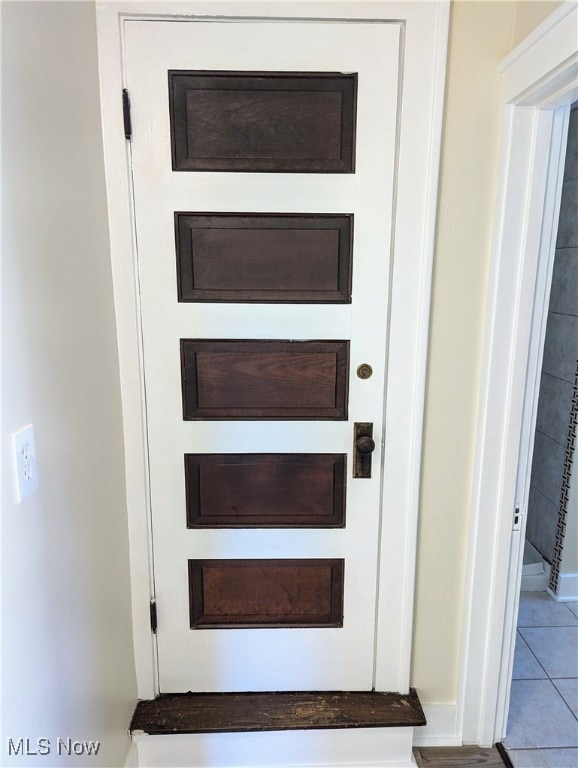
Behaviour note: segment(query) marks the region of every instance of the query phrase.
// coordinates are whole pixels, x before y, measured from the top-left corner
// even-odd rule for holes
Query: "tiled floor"
[[[557,603],[545,592],[522,592],[521,596],[507,735],[504,743],[516,768],[578,768],[578,603]]]

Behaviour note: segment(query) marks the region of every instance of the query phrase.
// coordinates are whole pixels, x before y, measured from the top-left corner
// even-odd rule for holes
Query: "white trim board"
[[[487,746],[502,738],[507,718],[508,700],[520,581],[529,474],[544,329],[559,207],[568,106],[578,96],[578,5],[567,1],[504,61],[504,118],[503,141],[483,358],[483,378],[480,399],[464,611],[458,725],[464,742]],[[518,505],[522,515],[521,531],[512,532],[513,510]]]
[[[174,761],[166,764],[173,768],[182,764],[178,761],[183,759],[186,766],[192,766],[191,756],[200,744],[198,737],[192,739],[188,736],[176,737],[176,748],[166,746],[169,751],[164,752],[163,744],[172,743],[175,737],[154,737],[143,735],[134,735],[133,748],[139,752],[140,758],[135,762],[126,762],[127,768],[138,766],[144,768],[148,765],[153,765],[157,768],[162,768],[163,762],[154,762],[164,755],[164,759]],[[413,729],[413,747],[462,746],[461,738],[457,731],[457,708],[455,704],[424,706],[427,725]],[[396,729],[362,729],[361,741],[364,745],[368,742],[375,745],[377,752],[373,757],[377,762],[363,763],[368,768],[393,764],[383,762],[384,754],[381,730],[398,730]],[[227,734],[227,740],[235,749],[248,748],[258,739],[257,735],[240,734],[238,739],[234,734]],[[275,754],[279,757],[279,749],[287,745],[286,736],[280,739],[273,738]],[[324,744],[332,733],[320,730]],[[281,765],[287,766],[286,753],[281,752]],[[345,742],[355,732],[350,730],[345,732]],[[414,765],[413,764],[393,762],[394,766]],[[356,768],[352,763],[346,762],[347,768]],[[206,738],[203,746],[207,749],[208,743]],[[330,765],[344,765],[333,761]],[[266,765],[275,765],[276,763],[265,762]],[[265,741],[269,747],[269,737]],[[396,733],[394,743],[399,737]],[[186,755],[181,757],[182,751]],[[239,739],[245,740],[242,744]]]
[[[124,764],[124,768],[138,768],[139,764],[138,759],[138,749],[137,745],[133,740],[130,744],[126,759]]]
[[[159,736],[139,734],[133,736],[138,752],[138,767],[143,768],[314,768],[416,768],[411,754],[413,728],[371,728],[367,729],[352,729],[203,734],[192,734]]]
[[[559,574],[558,591],[557,595],[549,589],[547,590],[551,597],[557,602],[571,602],[578,601],[578,573],[569,574]]]
[[[457,705],[432,705],[423,707],[427,725],[414,728],[414,734],[413,747],[457,747],[462,745],[461,737],[457,729]]]
[[[173,19],[200,17],[223,19],[258,18],[400,21],[404,26],[403,64],[403,93],[400,112],[401,134],[395,225],[393,296],[390,323],[390,358],[397,363],[388,370],[387,383],[390,404],[386,414],[391,449],[383,480],[384,503],[399,510],[395,534],[381,543],[380,597],[401,617],[400,631],[391,631],[385,611],[378,609],[376,689],[406,692],[409,685],[417,522],[429,313],[444,92],[449,11],[449,0],[434,2],[252,2],[230,0],[174,2],[98,2],[97,21],[102,114],[109,213],[112,267],[120,363],[125,446],[135,657],[139,698],[152,698],[157,691],[155,649],[149,626],[149,603],[152,593],[146,432],[141,367],[141,349],[137,271],[135,267],[130,178],[130,151],[125,143],[120,95],[123,87],[123,20],[131,17]],[[385,675],[381,658],[397,658],[395,677]],[[419,176],[412,172],[415,167],[421,168]],[[401,340],[414,339],[411,345]]]

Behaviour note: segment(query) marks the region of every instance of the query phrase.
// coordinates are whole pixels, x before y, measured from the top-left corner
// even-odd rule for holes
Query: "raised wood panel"
[[[173,169],[177,171],[321,172],[354,173],[357,76],[332,73],[266,73],[169,71],[169,90]]]
[[[315,302],[344,303],[351,302],[352,215],[195,214],[175,213],[179,302],[221,301],[250,302]]]
[[[187,454],[185,458],[187,524],[189,528],[202,527],[309,527],[322,528],[343,527],[345,523],[345,510],[346,456],[337,454]]]
[[[343,622],[344,559],[288,559],[254,560],[189,560],[190,628],[321,627],[341,627]]]
[[[350,691],[292,692],[207,693],[164,694],[153,700],[139,701],[130,726],[131,732],[140,731],[150,734],[242,732],[258,731],[421,726],[427,724],[416,690],[410,689],[409,693]],[[461,767],[469,766],[471,762],[464,762]],[[442,767],[442,762],[436,762],[435,766]],[[498,763],[486,763],[493,766]]]
[[[181,340],[182,380],[184,419],[271,419],[280,420],[303,419],[331,419],[342,420],[347,418],[347,391],[349,360],[349,342],[345,341],[245,341]]]

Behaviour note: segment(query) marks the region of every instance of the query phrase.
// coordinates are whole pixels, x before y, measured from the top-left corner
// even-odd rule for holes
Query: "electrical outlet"
[[[14,462],[16,499],[16,503],[20,503],[24,499],[33,493],[38,487],[38,477],[35,446],[33,425],[28,425],[17,432],[12,434],[12,439]]]

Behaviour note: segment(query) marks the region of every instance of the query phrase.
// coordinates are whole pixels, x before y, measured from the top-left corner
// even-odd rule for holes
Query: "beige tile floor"
[[[578,768],[578,603],[557,603],[545,592],[523,592],[521,596],[507,736],[504,742],[515,768]]]

